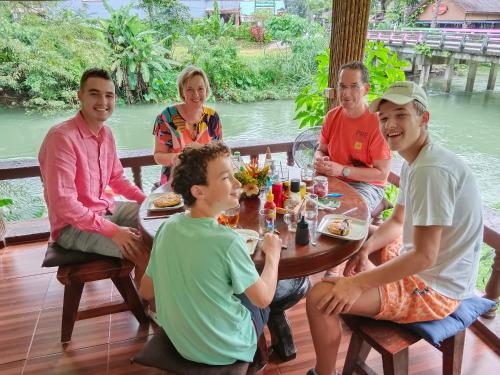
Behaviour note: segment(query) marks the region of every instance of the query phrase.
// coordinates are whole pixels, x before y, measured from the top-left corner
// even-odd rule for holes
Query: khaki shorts
[[[422,279],[415,275],[413,275],[398,281],[380,286],[379,289],[381,300],[381,311],[373,318],[380,320],[388,320],[400,323],[407,323],[432,320],[439,320],[444,318],[456,310],[461,301],[443,296],[426,285]],[[382,263],[398,256],[402,241],[398,239],[381,250]]]
[[[61,230],[59,236],[56,241],[59,245],[67,249],[76,250],[84,252],[97,253],[103,255],[115,257],[119,258],[123,258],[122,252],[115,242],[109,238],[97,233],[82,231],[70,225],[68,225]],[[105,218],[120,226],[138,228],[138,215],[139,205],[134,202],[126,202],[116,201],[115,212],[111,215],[106,215]]]

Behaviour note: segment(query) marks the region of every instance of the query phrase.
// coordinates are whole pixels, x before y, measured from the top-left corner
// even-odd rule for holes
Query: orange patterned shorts
[[[381,298],[381,310],[374,318],[380,320],[388,320],[400,323],[407,323],[431,320],[437,320],[442,319],[454,312],[460,303],[460,300],[449,298],[442,295],[428,287],[422,279],[415,275],[403,278],[404,279],[378,287]],[[402,241],[399,239],[394,241],[381,250],[381,254],[382,262],[386,262],[394,257],[398,256]]]

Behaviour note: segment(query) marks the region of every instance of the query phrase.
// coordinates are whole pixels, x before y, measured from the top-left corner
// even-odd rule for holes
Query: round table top
[[[289,234],[287,225],[283,220],[283,215],[278,214],[276,220],[275,227],[278,231],[283,243],[288,247],[282,250],[278,274],[278,279],[285,279],[306,276],[328,269],[341,263],[358,251],[364,240],[349,240],[330,237],[318,234],[316,245],[309,244],[304,246],[295,245],[295,232]],[[348,216],[362,220],[368,220],[368,209],[362,197],[356,190],[346,183],[334,177],[329,177],[329,192],[345,194],[340,198],[341,206],[335,210],[319,210],[318,224],[324,215],[333,213],[341,214],[353,208],[357,208],[353,211],[348,213]],[[172,211],[147,211],[147,198],[139,209],[139,227],[147,245],[152,246],[152,241],[159,227],[166,218],[151,219],[154,217],[173,214],[184,209]],[[239,227],[258,231],[259,224],[258,211],[264,202],[257,198],[241,199],[240,204],[240,214]],[[264,253],[259,249],[260,241],[252,257],[259,273],[264,265]],[[155,190],[154,193],[166,192],[170,190],[168,186],[164,185]]]

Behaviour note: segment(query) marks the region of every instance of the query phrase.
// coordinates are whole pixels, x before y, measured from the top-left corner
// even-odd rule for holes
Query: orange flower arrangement
[[[260,189],[266,185],[266,181],[268,174],[269,170],[269,166],[259,167],[256,160],[252,160],[251,164],[246,164],[242,167],[240,171],[235,173],[235,178],[242,184],[243,192],[244,197],[253,197],[258,195]]]

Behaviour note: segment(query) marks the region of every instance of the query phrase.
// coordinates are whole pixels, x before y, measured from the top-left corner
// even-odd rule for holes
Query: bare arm
[[[162,143],[158,137],[155,137],[154,158],[155,162],[160,165],[169,166],[175,166],[179,153],[171,152],[169,147]]]
[[[399,280],[405,277],[410,276],[427,269],[435,263],[439,250],[443,226],[415,226],[413,239],[414,249],[379,266],[368,272],[364,272],[359,274],[354,277],[363,290]]]
[[[397,204],[396,205],[390,218],[383,222],[381,226],[377,229],[372,234],[357,253],[349,259],[344,270],[344,276],[352,276],[357,273],[373,268],[373,266],[368,258],[370,254],[384,247],[399,237],[402,232],[404,217],[404,206]]]
[[[154,288],[153,281],[148,275],[144,274],[140,286],[139,293],[142,298],[148,301],[150,301],[154,300]]]
[[[278,266],[280,257],[281,245],[281,240],[276,234],[266,234],[264,238],[262,249],[266,253],[264,269],[262,273],[255,283],[245,290],[246,295],[254,305],[260,308],[265,308],[271,303],[275,293],[277,282]]]
[[[397,203],[393,211],[392,215],[385,221],[382,224],[373,234],[363,245],[360,251],[363,251],[367,253],[367,255],[382,248],[390,243],[396,239],[401,235],[403,226],[404,218],[404,213],[405,207]]]
[[[356,167],[349,165],[343,165],[334,161],[329,160],[329,158],[319,158],[317,157],[315,163],[315,167],[318,172],[325,175],[337,177],[342,175],[343,168],[347,166],[350,170],[349,178],[355,181],[368,182],[385,180],[388,176],[390,172],[391,159],[381,160],[375,160],[372,167]],[[317,156],[320,155],[317,151]]]
[[[364,292],[382,285],[400,280],[405,277],[416,274],[430,267],[435,263],[439,250],[440,242],[443,226],[415,226],[413,244],[414,242],[414,249],[383,264],[368,271],[359,273],[353,277],[335,278],[324,279],[335,284],[331,289],[320,301],[317,306],[320,310],[324,311],[328,314],[337,314],[343,312],[348,312],[357,300]]]

